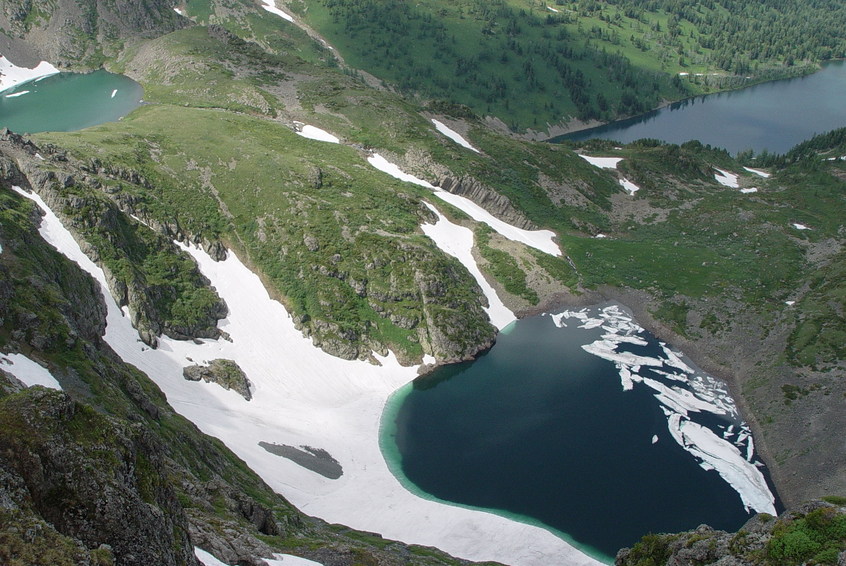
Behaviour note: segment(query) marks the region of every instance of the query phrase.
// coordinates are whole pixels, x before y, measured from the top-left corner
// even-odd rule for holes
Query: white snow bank
[[[314,140],[338,144],[340,143],[340,139],[326,131],[311,125],[303,125],[294,131],[299,135],[306,138]]]
[[[811,230],[811,228],[803,224],[797,223],[792,223],[792,225],[795,229],[800,230]]]
[[[264,562],[269,566],[322,566],[321,563],[295,556],[286,554],[274,554],[275,559],[264,559]]]
[[[186,14],[182,9],[178,7],[175,7],[173,8],[176,13],[184,17],[186,16]]]
[[[720,173],[714,175],[715,180],[719,183],[725,186],[732,188],[739,188],[738,177],[737,175],[727,171],[717,168],[714,169]]]
[[[759,189],[755,188],[744,188],[740,189],[741,194],[746,194],[757,193]]]
[[[627,179],[624,178],[619,180],[619,183],[623,188],[629,195],[634,195],[641,188],[635,184]]]
[[[600,564],[546,530],[491,514],[422,499],[407,491],[390,472],[381,453],[378,440],[381,414],[390,394],[416,377],[416,367],[401,367],[393,356],[379,358],[380,366],[360,361],[341,360],[318,349],[298,331],[281,304],[271,299],[259,279],[231,252],[225,261],[215,262],[199,248],[186,248],[229,307],[229,316],[218,324],[232,340],[177,341],[161,336],[158,349],[147,349],[107,291],[104,295],[108,310],[105,340],[121,357],[151,377],[163,391],[172,407],[206,433],[219,438],[278,492],[307,514],[411,543],[438,547],[451,554],[475,561],[491,560],[518,565],[539,566],[555,563],[583,566]],[[255,388],[251,402],[214,384],[186,381],[182,376],[183,367],[193,362],[204,363],[219,357],[237,362]],[[343,475],[334,481],[260,448],[260,441],[324,449],[341,464]],[[46,210],[39,231],[45,239],[91,274],[106,289],[104,274],[82,251],[65,228],[37,195],[25,194]]]
[[[444,191],[432,185],[426,181],[404,172],[397,166],[378,154],[373,154],[366,160],[375,168],[403,181],[410,182],[431,189],[437,197],[463,211],[475,220],[486,224],[501,235],[511,240],[519,242],[554,256],[560,256],[561,252],[558,246],[554,241],[555,234],[548,230],[541,230],[531,231],[518,228],[495,217],[479,205],[467,198]]]
[[[550,6],[547,5],[547,9],[550,11],[557,13],[559,13],[559,10]]]
[[[432,121],[438,131],[456,143],[479,154],[479,150],[472,146],[466,139],[443,123],[433,118]]]
[[[764,178],[768,178],[772,175],[770,173],[760,170],[747,167],[744,167],[745,170],[749,172]]]
[[[294,21],[292,16],[276,7],[274,0],[263,0],[262,8],[269,12],[279,16],[288,21],[293,23]]]
[[[472,251],[474,240],[473,232],[469,229],[455,224],[446,219],[436,208],[429,203],[425,203],[438,217],[438,221],[434,224],[423,224],[421,227],[423,231],[443,252],[456,258],[464,265],[478,283],[490,305],[485,309],[493,325],[501,330],[516,319],[515,315],[502,302],[491,285],[487,282],[472,255]]]
[[[13,375],[27,386],[41,385],[50,388],[60,390],[62,389],[59,383],[53,376],[50,371],[23,354],[17,353],[4,354],[0,352],[0,369],[1,369]]]
[[[580,154],[576,154],[593,165],[600,168],[616,169],[619,162],[623,160],[623,158],[617,157],[596,157]]]
[[[35,79],[42,78],[59,72],[59,70],[48,62],[42,61],[36,67],[32,69],[16,66],[0,54],[0,92],[22,83]]]

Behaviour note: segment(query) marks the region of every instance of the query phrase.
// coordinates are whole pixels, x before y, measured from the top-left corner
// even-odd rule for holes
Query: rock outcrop
[[[186,380],[193,381],[198,381],[202,380],[208,382],[215,383],[227,390],[233,390],[249,401],[252,397],[250,390],[251,384],[245,374],[234,361],[225,359],[215,359],[206,366],[202,366],[197,364],[183,368],[183,376]]]
[[[507,197],[486,186],[474,178],[469,176],[456,178],[449,176],[444,176],[437,180],[435,185],[448,192],[468,198],[498,218],[519,228],[530,230],[534,230],[538,227],[533,223],[520,211],[513,205]]]

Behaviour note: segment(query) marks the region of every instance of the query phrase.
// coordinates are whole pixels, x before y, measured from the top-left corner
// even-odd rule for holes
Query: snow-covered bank
[[[415,378],[417,367],[401,367],[393,356],[380,359],[381,366],[335,358],[318,349],[297,330],[282,305],[271,299],[258,278],[231,252],[225,261],[215,262],[199,248],[185,247],[229,307],[230,315],[218,324],[232,340],[175,341],[161,336],[159,349],[147,349],[106,289],[104,273],[83,253],[68,231],[38,196],[17,191],[36,201],[46,213],[39,231],[45,239],[93,276],[101,285],[108,309],[105,341],[125,360],[149,375],[164,392],[172,406],[207,433],[220,439],[276,490],[306,513],[399,540],[438,547],[450,553],[473,560],[493,560],[518,565],[566,564],[576,566],[599,564],[547,531],[490,514],[421,499],[407,491],[388,470],[378,445],[380,418],[390,393]],[[210,383],[185,381],[182,376],[182,366],[218,358],[235,360],[254,385],[252,401]],[[343,466],[343,476],[331,480],[261,448],[259,442],[315,447],[326,451]]]
[[[601,338],[581,347],[586,351],[615,364],[624,390],[630,391],[638,384],[651,388],[668,420],[668,430],[677,443],[699,461],[705,470],[716,470],[724,480],[736,490],[747,509],[775,514],[775,499],[769,488],[754,456],[751,431],[746,423],[740,420],[739,413],[724,383],[695,369],[665,343],[658,343],[660,355],[645,355],[641,349],[638,355],[628,350],[627,345],[642,347],[647,345],[645,330],[634,322],[631,316],[615,304],[601,308],[562,312],[551,316],[557,327],[567,326],[567,320],[574,319],[581,329],[601,328],[605,331]],[[695,421],[695,414],[721,416],[725,422],[712,429]]]
[[[292,16],[276,7],[274,0],[262,0],[263,2],[261,7],[267,11],[281,17],[286,20],[290,22],[294,23],[294,20]]]
[[[485,279],[472,255],[474,240],[473,232],[469,229],[455,224],[446,219],[436,208],[429,203],[425,203],[438,217],[438,221],[434,224],[422,224],[422,231],[444,252],[458,259],[468,270],[478,283],[489,302],[489,306],[485,309],[493,325],[501,330],[516,319],[515,315],[500,300],[495,291]]]
[[[591,164],[599,168],[617,169],[618,163],[623,160],[623,158],[617,157],[595,157],[582,154],[576,154],[580,157],[587,161]]]
[[[719,173],[715,173],[714,176],[715,180],[722,185],[732,188],[739,188],[738,177],[737,175],[727,171],[717,168],[714,169]]]
[[[301,136],[309,139],[331,143],[338,144],[340,143],[340,139],[332,134],[321,129],[311,125],[307,125],[295,122],[295,126],[297,126],[296,133]]]
[[[50,388],[59,390],[63,389],[50,371],[23,354],[17,353],[13,353],[5,354],[0,351],[0,369],[14,376],[23,383],[28,386],[40,385]]]
[[[479,150],[474,147],[462,136],[438,120],[432,118],[432,122],[438,131],[456,143],[479,154]]]
[[[747,167],[744,167],[745,170],[749,172],[764,178],[768,178],[772,175],[771,174],[764,171]]]
[[[7,90],[19,84],[61,72],[57,68],[45,61],[40,62],[36,67],[31,69],[14,65],[6,58],[0,55],[0,92]]]
[[[431,189],[437,197],[461,210],[475,220],[486,224],[501,235],[511,240],[519,242],[554,256],[560,256],[561,252],[558,246],[554,241],[555,234],[548,230],[541,230],[531,231],[518,228],[499,219],[474,202],[467,198],[444,191],[421,179],[404,172],[396,165],[388,161],[380,155],[375,153],[366,159],[375,168],[392,176],[397,179]]]

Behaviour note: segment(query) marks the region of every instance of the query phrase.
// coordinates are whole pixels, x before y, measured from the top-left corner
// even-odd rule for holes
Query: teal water
[[[116,121],[140,105],[143,94],[142,86],[127,77],[100,70],[88,74],[70,73],[61,73],[21,84],[0,93],[0,125],[18,133],[34,133],[46,131],[73,131],[110,121]]]
[[[846,126],[846,105],[843,100],[846,89],[846,61],[827,63],[822,70],[808,76],[765,83],[738,90],[692,98],[643,115],[555,138],[551,141],[569,140],[580,141],[599,138],[627,143],[643,138],[653,138],[677,144],[696,139],[706,144],[727,149],[732,154],[748,149],[784,153],[795,145],[818,134]]]
[[[744,505],[739,492],[714,470],[679,445],[669,428],[667,406],[658,401],[656,391],[639,383],[624,391],[616,364],[586,352],[581,346],[600,340],[607,330],[578,328],[575,323],[559,329],[548,315],[519,320],[507,334],[500,334],[496,346],[475,361],[443,367],[395,393],[383,413],[380,443],[389,468],[409,490],[424,497],[483,510],[544,527],[597,559],[610,563],[619,547],[630,546],[648,532],[676,532],[706,523],[718,528],[736,531],[752,514]],[[690,411],[687,417],[750,456],[749,465],[763,466],[750,448],[747,428],[737,415]],[[667,364],[637,369],[644,378],[693,393],[693,378]],[[667,361],[657,339],[642,330],[646,345],[621,344],[618,350]],[[730,406],[731,400],[721,393],[715,403]],[[694,394],[707,399],[709,394],[698,391]]]

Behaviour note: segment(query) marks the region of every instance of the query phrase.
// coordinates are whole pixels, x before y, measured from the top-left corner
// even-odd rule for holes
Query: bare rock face
[[[519,228],[533,230],[538,228],[524,214],[515,208],[507,197],[484,185],[473,177],[464,177],[456,178],[447,176],[437,180],[436,185],[448,192],[468,198],[498,218]]]
[[[64,537],[77,542],[80,549],[107,549],[118,564],[145,566],[152,564],[196,566],[186,517],[166,477],[164,451],[141,425],[127,425],[99,414],[89,407],[76,403],[64,393],[38,387],[0,399],[0,474],[5,480],[0,483],[0,499],[6,502],[5,509],[17,511],[16,520],[27,522],[43,520]]]
[[[251,400],[250,382],[244,373],[234,361],[225,359],[215,359],[207,366],[196,365],[188,366],[183,369],[183,376],[186,380],[193,381],[198,381],[202,380],[218,384],[225,389],[235,391],[245,398],[247,401]]]
[[[0,43],[4,49],[3,54],[18,65],[34,65],[40,60],[46,60],[61,66],[78,65],[90,57],[95,61],[98,51],[110,52],[120,49],[123,43],[138,38],[148,38],[160,36],[188,25],[189,21],[175,13],[170,2],[162,0],[149,0],[142,2],[131,0],[116,0],[112,2],[99,2],[95,0],[28,0],[24,1],[0,0]]]

